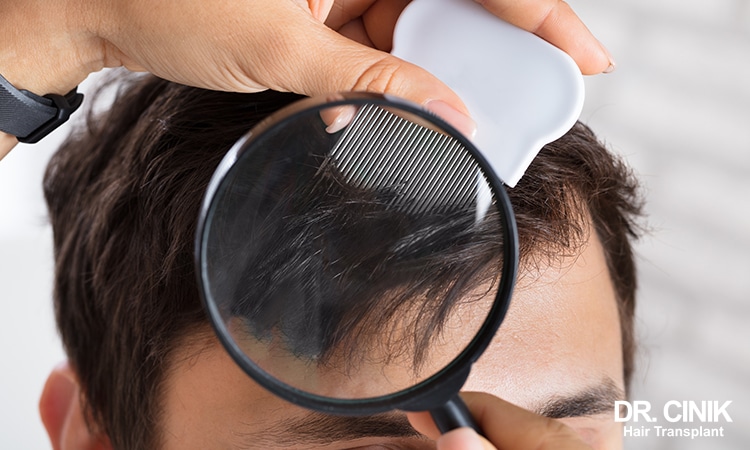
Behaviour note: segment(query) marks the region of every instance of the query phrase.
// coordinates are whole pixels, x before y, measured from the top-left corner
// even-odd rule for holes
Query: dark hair
[[[154,448],[159,444],[160,393],[171,356],[186,337],[206,329],[207,321],[199,299],[193,263],[193,245],[200,202],[212,172],[229,147],[253,125],[299,96],[269,91],[255,94],[220,93],[183,86],[148,76],[121,84],[120,92],[111,110],[91,119],[86,127],[73,134],[53,157],[47,169],[44,187],[54,233],[56,268],[54,300],[57,322],[69,360],[79,376],[90,425],[106,433],[115,448],[130,449]],[[636,234],[635,219],[641,210],[636,185],[626,166],[605,150],[588,128],[579,123],[564,137],[544,148],[517,187],[508,191],[517,217],[523,265],[530,266],[540,258],[559,258],[560,253],[572,253],[585,241],[589,222],[601,240],[617,296],[622,328],[626,384],[631,375],[634,346],[632,328],[636,282],[631,240]]]
[[[430,346],[443,332],[445,324],[463,303],[489,309],[502,267],[503,232],[499,212],[493,208],[479,218],[475,199],[478,165],[462,153],[453,153],[446,163],[414,179],[401,176],[377,181],[348,177],[343,161],[371,157],[374,153],[361,150],[362,145],[344,155],[331,156],[329,146],[346,138],[327,133],[317,111],[301,118],[304,124],[256,139],[264,143],[264,150],[242,152],[224,179],[211,206],[211,219],[206,221],[203,274],[213,281],[205,289],[215,301],[240,348],[247,343],[268,342],[276,350],[305,360],[305,367],[333,365],[337,371],[350,370],[377,355],[379,365],[410,357],[414,374],[424,369]],[[443,154],[403,144],[396,172],[404,174],[404,166],[421,166]],[[363,108],[390,116],[393,121],[401,120],[381,109]],[[444,194],[418,195],[424,188]],[[456,191],[467,195],[447,195],[446,186]],[[363,119],[359,116],[349,128],[356,128]],[[462,171],[449,172],[455,163]],[[380,167],[393,161],[378,160]],[[431,359],[432,368],[440,362]]]

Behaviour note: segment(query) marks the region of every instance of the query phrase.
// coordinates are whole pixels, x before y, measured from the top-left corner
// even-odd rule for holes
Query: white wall
[[[0,359],[2,366],[0,370],[0,449],[43,449],[49,446],[36,410],[36,404],[47,373],[63,356],[55,328],[51,304],[52,269],[53,265],[52,256],[51,231],[47,223],[41,188],[41,181],[45,163],[66,131],[58,130],[44,142],[34,146],[27,145],[17,146],[0,164]]]
[[[730,410],[735,423],[726,425],[727,437],[721,440],[627,439],[627,448],[643,450],[744,449],[750,447],[750,171],[750,1],[743,0],[571,0],[571,4],[613,53],[619,65],[616,73],[587,79],[587,99],[583,118],[616,151],[624,155],[642,176],[648,194],[651,234],[639,247],[641,284],[637,325],[642,345],[634,399],[651,400],[657,408],[668,400],[734,400]],[[19,146],[0,165],[0,428],[0,449],[43,449],[49,447],[36,414],[36,400],[48,370],[63,358],[54,329],[50,304],[51,276],[51,244],[39,187],[44,164],[56,142],[66,131],[60,131],[38,146]]]
[[[729,410],[735,422],[725,426],[726,439],[627,438],[627,448],[641,450],[750,449],[750,2],[743,0],[572,0],[571,4],[612,52],[619,64],[614,74],[588,79],[587,103],[583,117],[616,152],[623,153],[640,174],[647,191],[649,221],[653,232],[639,247],[641,285],[637,315],[641,352],[633,399],[650,401],[659,412],[668,400],[733,400]],[[696,423],[674,426],[700,426]]]
[[[0,164],[0,362],[0,449],[46,449],[50,447],[37,412],[37,402],[48,373],[56,365],[65,360],[55,325],[51,299],[53,268],[51,228],[48,223],[41,184],[47,161],[71,129],[71,123],[65,124],[38,144],[32,145],[18,145]],[[80,90],[85,95],[93,90],[102,74],[95,74],[81,84]],[[83,115],[79,114],[72,120],[81,119]]]

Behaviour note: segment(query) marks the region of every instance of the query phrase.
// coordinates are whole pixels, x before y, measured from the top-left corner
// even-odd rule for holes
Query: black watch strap
[[[19,142],[28,143],[36,143],[69,119],[70,115],[82,104],[83,96],[74,89],[65,95],[50,94],[43,96],[39,96],[26,90],[18,90],[0,74],[0,131],[16,136]]]

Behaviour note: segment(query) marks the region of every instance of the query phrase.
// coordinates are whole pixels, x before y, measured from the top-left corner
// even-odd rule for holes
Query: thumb
[[[266,47],[275,49],[261,63],[264,68],[259,81],[272,89],[290,91],[311,96],[335,92],[362,91],[391,94],[419,104],[441,117],[469,137],[473,136],[476,126],[463,103],[456,94],[434,76],[419,67],[381,51],[360,44],[341,35],[300,10],[286,19],[284,28],[274,27],[274,45]]]
[[[485,435],[486,439],[496,447],[502,449],[527,450],[583,450],[590,449],[573,429],[556,420],[543,417],[488,394],[482,393],[461,393],[462,398]],[[457,430],[441,436],[431,419],[429,413],[406,413],[413,427],[430,438],[442,442]],[[451,438],[451,446],[439,446],[444,449],[464,448]],[[481,441],[485,448],[491,448],[488,443]]]
[[[456,429],[452,430],[437,438],[436,443],[437,450],[453,450],[457,449],[466,450],[497,450],[492,444],[478,434],[473,429],[466,427]]]

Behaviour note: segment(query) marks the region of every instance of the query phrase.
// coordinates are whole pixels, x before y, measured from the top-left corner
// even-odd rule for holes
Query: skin
[[[555,398],[571,396],[609,380],[620,398],[623,390],[621,341],[615,296],[598,239],[593,236],[578,254],[547,264],[541,263],[521,278],[507,316],[492,344],[473,368],[465,389],[487,393],[532,411],[538,410]],[[162,437],[163,449],[255,448],[281,448],[276,432],[286,435],[290,423],[305,419],[309,412],[279,399],[254,383],[230,358],[213,337],[202,336],[180,351],[167,378],[163,400]],[[497,399],[479,394],[467,394],[466,399],[490,439],[500,448],[587,448],[574,435],[595,449],[619,449],[622,445],[622,428],[612,420],[612,406],[596,414],[553,421],[516,409]],[[354,448],[434,448],[434,443],[423,436],[400,438],[375,436],[335,442],[304,441],[284,448],[346,449]],[[442,436],[438,444],[441,449],[465,448],[473,441],[480,448],[495,448],[464,429]],[[440,436],[424,414],[410,414],[411,421],[424,434],[436,439]],[[576,432],[559,426],[562,421]]]
[[[465,389],[477,391],[461,393],[486,438],[466,428],[454,430],[441,436],[427,413],[408,413],[409,426],[404,413],[394,412],[379,418],[402,424],[399,432],[359,434],[350,431],[374,423],[374,418],[354,418],[349,421],[311,413],[277,398],[254,383],[231,359],[208,330],[198,330],[186,339],[172,358],[163,387],[157,431],[162,449],[263,448],[329,449],[380,448],[459,450],[510,448],[517,450],[547,450],[620,449],[622,445],[622,426],[612,421],[613,401],[624,397],[619,321],[614,293],[599,240],[593,235],[576,254],[551,262],[538,261],[522,273],[508,315],[490,347],[474,367]],[[52,370],[40,399],[40,413],[54,450],[111,450],[107,436],[88,426],[81,409],[81,390],[75,373],[67,363]],[[333,435],[336,429],[351,433],[347,438]],[[542,417],[556,410],[560,421]],[[583,392],[606,394],[582,396]]]
[[[90,74],[106,67],[124,67],[137,71],[148,71],[160,77],[183,84],[225,91],[254,92],[269,89],[294,92],[310,96],[345,91],[366,91],[392,94],[414,101],[440,115],[466,134],[471,136],[474,126],[463,103],[449,88],[425,71],[389,55],[395,20],[409,0],[259,0],[248,2],[224,0],[58,0],[0,0],[0,73],[16,87],[42,95],[51,93],[64,94],[79,84]],[[569,53],[586,75],[605,72],[614,69],[612,58],[565,2],[558,0],[482,0],[482,4],[495,15],[536,34]],[[0,132],[0,159],[16,145],[16,138]]]

